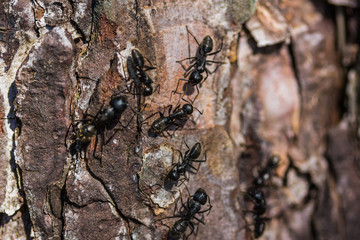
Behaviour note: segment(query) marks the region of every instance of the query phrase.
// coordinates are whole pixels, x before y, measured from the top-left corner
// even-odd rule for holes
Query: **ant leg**
[[[183,98],[180,99],[191,105],[194,103],[190,101]]]
[[[168,229],[171,229],[171,227],[169,225],[165,224],[165,223],[161,222],[162,225],[166,226]],[[159,221],[159,220],[156,220],[156,221]],[[161,220],[161,219],[160,219]]]
[[[191,32],[186,25],[186,28],[189,34],[193,37],[196,42],[199,47],[200,45],[196,38]]]
[[[187,36],[188,44],[188,56],[190,56],[179,61],[175,61],[178,63],[179,63],[186,72],[185,71],[184,77],[186,77],[189,73],[188,71],[193,68],[196,64],[197,63],[192,64],[194,61],[198,58],[194,57],[190,57],[191,55],[191,50],[190,46],[189,33],[194,38],[198,46],[200,46],[199,42],[197,40],[193,34],[190,31],[186,25],[187,32],[188,32]],[[187,68],[181,63],[186,60],[190,60],[190,65],[191,63],[192,65]]]
[[[188,57],[181,60],[175,62],[179,63],[183,61],[192,59],[196,59],[196,57]],[[191,62],[193,62],[192,60]]]
[[[190,197],[194,196],[193,195],[192,196],[187,186],[185,186],[186,189],[189,196]]]
[[[204,154],[204,159],[198,160],[191,160],[194,162],[201,162],[199,163],[203,162],[206,162],[207,158],[207,154],[206,153],[210,150],[208,149],[207,149]]]
[[[207,214],[210,214],[210,209],[211,211],[212,207],[211,203],[210,198],[211,197],[207,196],[207,199],[209,203],[210,208],[209,206],[209,213]]]
[[[183,202],[182,196],[180,194],[180,198],[176,201],[175,207],[174,211],[175,209],[179,214],[180,212],[180,215],[175,215],[175,211],[174,214],[174,216],[178,216],[183,217],[183,215],[181,215],[181,213],[188,212],[189,210],[187,206],[190,206],[189,205],[188,201],[187,204],[187,205]],[[176,209],[178,208],[178,204],[177,204],[179,200],[181,201],[181,205],[180,209]],[[185,186],[186,188],[186,185]]]
[[[107,145],[113,138],[117,133],[117,132],[121,130],[119,129],[115,129],[114,135],[113,133],[107,141],[105,141],[104,145]]]
[[[185,155],[187,155],[187,154],[190,150],[190,148],[186,142],[184,141],[185,144],[188,150],[186,151]]]
[[[184,239],[187,240],[193,233],[195,228],[194,224],[190,221],[188,221],[188,225],[191,230],[191,232],[187,235],[186,235]],[[197,235],[197,232],[196,233]]]
[[[191,51],[190,47],[189,34],[189,30],[187,25],[186,27],[187,33],[188,47],[188,56],[190,59],[191,53],[190,54]],[[196,41],[197,43],[197,40]]]
[[[211,74],[207,68],[205,66],[205,70],[206,76],[200,83],[200,87],[202,83],[205,82],[209,75],[210,74]]]
[[[161,190],[162,186],[162,185],[157,183],[155,184],[154,184],[148,187],[152,190],[151,191],[153,190],[151,189],[155,186],[159,186]],[[154,192],[152,192],[152,193],[153,193]]]
[[[195,174],[198,172],[199,168],[200,167],[196,168],[189,163],[186,165],[188,166],[192,169],[196,171],[194,172],[190,172],[192,171],[188,170],[190,173]]]
[[[167,131],[168,136],[166,136],[162,131],[159,135],[165,138],[168,138],[169,135],[171,137],[169,133]]]
[[[130,94],[134,96],[132,97],[138,96],[142,96],[141,90],[143,89],[136,84],[135,83],[133,80],[128,87],[126,84],[127,91],[126,94]]]
[[[89,117],[93,119],[97,119],[96,118],[98,114],[97,114],[94,116],[86,113],[82,116],[85,118]],[[82,120],[74,120],[77,121],[84,121]],[[102,110],[98,111],[101,112],[101,111]]]
[[[175,90],[174,89],[171,93],[170,102],[172,98],[173,93],[174,94],[180,94],[180,95],[185,93],[177,92],[179,85],[180,81],[190,82],[188,81],[190,80],[184,79],[179,79]]]
[[[67,137],[68,137],[70,130],[70,128],[74,129],[73,124],[74,123],[71,123],[68,128],[65,135],[65,147],[66,145]]]
[[[185,58],[179,61],[176,61],[176,63],[179,63],[183,69],[183,70],[187,71],[187,68],[181,63],[186,60],[190,60],[191,58],[190,65],[194,60],[195,62],[196,57],[187,57],[189,58]]]
[[[181,60],[176,61],[176,63],[180,63],[186,60],[195,59],[197,58],[195,57],[189,57],[185,58]]]
[[[87,151],[86,150],[82,151],[84,152],[84,160],[88,161],[87,160],[88,158],[87,157]]]
[[[130,124],[134,118],[134,116],[137,114],[135,113],[131,118],[129,121],[126,125],[122,125],[122,124],[119,120],[119,122],[122,126],[123,128],[127,129]]]
[[[96,157],[96,153],[98,142],[98,134],[96,134],[95,139],[95,145],[93,153],[93,157],[96,159],[98,159],[97,155]]]
[[[127,93],[131,94],[132,93],[132,89],[134,84],[133,80],[130,84],[130,85],[129,87],[126,83],[126,86],[127,92],[124,93]]]
[[[183,208],[185,212],[188,212],[189,210],[187,206],[189,206],[189,204],[187,205],[185,205],[183,201],[182,196],[180,196],[181,206],[179,210],[177,209],[177,205],[178,205],[176,202],[175,209],[173,210],[177,210],[178,213],[179,211],[180,215],[183,211]],[[176,216],[175,213],[174,216]]]
[[[196,220],[204,225],[206,224],[204,223],[203,220],[200,219],[195,216],[193,216],[194,220],[195,218]],[[202,212],[198,212],[196,213],[200,213]]]
[[[95,120],[96,120],[97,117],[100,113],[101,112],[104,105],[104,103],[101,104],[103,105],[101,105],[99,110],[95,116],[93,116],[89,114],[86,113],[82,116],[86,117],[89,116]]]
[[[213,71],[209,71],[206,67],[205,69],[207,73],[207,74],[211,74],[215,73],[220,66],[220,65],[219,63]]]
[[[191,105],[194,103],[190,101],[183,98],[181,99]],[[201,116],[203,113],[202,111],[201,111],[197,108],[193,106],[192,107],[198,111]]]
[[[173,132],[173,136],[175,133],[178,129],[183,127],[183,126],[174,122],[173,125],[177,126],[176,127],[176,128]]]
[[[161,118],[164,117],[163,112],[162,114],[159,110],[158,112],[156,112],[152,114],[146,118],[142,121],[143,123],[148,119],[156,115],[157,114],[159,114]]]
[[[199,163],[197,169],[196,167],[196,172],[198,172],[200,168],[200,166],[202,162],[206,162],[206,156],[205,154],[205,159],[199,160],[192,160],[192,162],[198,162]]]
[[[197,40],[193,34],[192,34],[188,28],[188,26],[186,26],[186,28],[188,35],[187,33],[188,47],[188,58],[186,58],[182,60],[179,62],[177,63],[180,63],[183,69],[187,72],[188,70],[183,66],[182,62],[186,60],[190,60],[190,64],[191,64],[196,60],[196,56],[194,57],[190,57],[191,55],[190,42],[189,38],[189,34],[191,34],[195,40],[198,46],[200,46],[199,42]],[[194,64],[188,68],[189,69],[191,69],[194,65]],[[184,77],[185,75],[185,74],[188,75],[185,72]]]
[[[103,103],[100,108],[96,115],[95,116],[85,113],[84,115],[85,117],[90,116],[92,119],[93,117],[93,123],[97,118],[98,116],[101,112],[104,105],[104,103]]]
[[[190,148],[186,142],[184,141],[183,141],[185,144],[187,148],[187,149],[184,156],[187,157],[189,156],[187,156],[190,150]]]
[[[207,54],[206,56],[209,56],[214,55],[218,53],[222,50],[223,44],[223,38],[220,45],[219,49],[218,47],[218,50],[215,51],[215,52]]]
[[[194,99],[189,101],[193,102],[191,103],[194,103],[196,99],[199,95],[200,94],[199,90],[198,85],[195,85],[195,86],[197,93]],[[199,109],[198,111],[200,112]],[[201,114],[202,116],[202,113]]]
[[[160,84],[156,85],[156,86],[153,92],[159,91],[158,92],[159,95],[160,93]]]
[[[181,151],[177,149],[172,148],[174,149],[173,150],[178,152],[179,154],[179,158],[183,159],[183,156]],[[174,153],[173,151],[172,161],[172,165],[174,162],[173,161],[174,157]],[[179,163],[179,161],[176,162]]]
[[[206,159],[201,159],[203,160],[190,160],[193,162],[201,162],[199,163],[203,162],[206,162]]]
[[[194,63],[187,68],[185,69],[185,73],[182,75],[186,78],[188,76],[190,76],[188,75],[194,71],[192,71],[190,70],[195,67],[197,63],[196,62]],[[193,70],[195,71],[197,70]]]
[[[100,166],[103,167],[102,159],[103,155],[103,147],[105,143],[104,144],[105,140],[105,135],[104,130],[101,134],[101,145],[100,152],[101,150],[100,157]]]
[[[147,71],[153,70],[157,68],[152,66],[145,66],[147,65],[143,66],[143,70],[144,72]]]
[[[129,122],[128,122],[126,126],[122,125],[121,120],[120,122],[120,118],[119,121],[118,121],[122,127],[126,129],[127,127],[128,129],[128,127],[132,121],[136,114],[137,115],[138,115],[138,111],[137,113],[134,109],[133,110],[131,106],[129,106],[131,110],[132,110],[134,114],[131,118]]]
[[[103,148],[105,137],[104,131],[102,131],[101,134],[101,142],[100,153],[100,157],[96,156],[96,151],[98,143],[98,135],[96,135],[95,140],[95,146],[94,150],[93,155],[94,158],[99,160],[100,162],[101,167],[103,167],[102,160],[103,152]]]
[[[156,67],[154,67],[151,61],[146,57],[144,57],[148,62],[151,66],[150,67],[145,65],[144,66],[143,68],[148,68],[156,69]],[[150,70],[152,69],[148,69]],[[146,69],[145,71],[147,71]]]
[[[127,125],[123,125],[121,122],[121,119],[119,119],[118,123],[120,124],[122,128],[127,129],[130,124],[131,123],[133,119],[136,114],[135,112],[134,114],[131,118],[129,122],[128,121]],[[104,145],[107,145],[113,138],[117,133],[117,132],[121,130],[122,129],[115,129],[115,132],[111,135],[107,141],[104,140],[105,144],[104,142]],[[132,110],[134,111],[133,108]]]
[[[194,235],[197,236],[199,228],[198,224],[197,223],[195,230]],[[194,222],[193,224],[195,225]]]
[[[203,213],[211,211],[212,206],[211,206],[207,209],[202,211],[196,212],[200,214]],[[209,213],[208,212],[208,214],[209,214]]]
[[[220,64],[224,64],[227,62],[223,62],[211,60],[206,60],[206,64],[209,65],[213,64],[211,63]]]
[[[184,174],[184,179],[188,181],[190,180],[190,176],[189,173],[188,175],[186,171]]]
[[[180,185],[176,186],[179,187],[183,184],[184,184],[187,179],[186,178],[182,178],[182,179],[178,181],[181,182]]]
[[[138,133],[144,133],[142,132],[142,128],[144,121],[143,116],[140,114],[143,110],[142,109],[138,109],[141,111],[139,111],[140,113],[138,114],[136,114],[136,121],[137,129]],[[146,103],[145,105],[147,105]]]
[[[180,105],[177,105],[173,111],[172,110],[173,113],[177,111],[180,107]],[[171,110],[173,106],[171,104],[168,112],[169,117],[171,114]]]

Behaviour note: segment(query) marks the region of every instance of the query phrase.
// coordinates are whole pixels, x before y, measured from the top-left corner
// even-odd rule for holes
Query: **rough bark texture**
[[[0,2],[0,170],[3,176],[0,180],[0,239],[166,239],[170,228],[178,218],[166,218],[177,214],[181,203],[199,188],[205,189],[211,201],[212,211],[199,216],[205,224],[199,224],[190,239],[253,239],[253,217],[251,213],[244,213],[252,207],[244,194],[272,154],[280,155],[281,161],[263,190],[267,202],[266,229],[261,239],[356,239],[360,234],[357,218],[360,214],[360,151],[359,147],[360,129],[360,57],[356,58],[358,47],[359,7],[356,1],[276,0],[198,0],[194,1],[134,0],[126,1],[7,0]],[[215,51],[222,44],[222,49],[214,59],[223,63],[199,88],[200,93],[193,104],[197,109],[186,123],[170,137],[150,135],[148,130],[158,115],[148,117],[172,104],[173,108],[184,103],[178,94],[171,95],[185,71],[177,61],[188,57],[195,54],[197,43],[186,30],[186,25],[199,42],[208,34],[213,38]],[[126,128],[120,124],[93,137],[88,147],[77,149],[73,139],[80,120],[90,119],[108,106],[111,99],[120,94],[127,97],[130,105],[122,115],[120,121]],[[141,108],[137,107],[137,97],[127,93],[128,79],[126,59],[136,47],[157,69],[146,72],[161,89],[143,101]],[[173,162],[198,141],[204,146],[200,159],[206,159],[196,174],[190,174],[184,183],[169,189],[163,188],[166,174],[173,168]],[[195,98],[197,88],[191,88],[186,97]],[[215,70],[215,63],[208,69]]]

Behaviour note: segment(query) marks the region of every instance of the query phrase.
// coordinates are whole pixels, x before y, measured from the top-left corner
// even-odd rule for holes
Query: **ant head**
[[[184,109],[187,115],[189,115],[193,113],[193,106],[190,104],[184,104],[182,108]]]
[[[127,107],[128,103],[128,102],[125,96],[121,96],[113,98],[110,102],[110,104],[114,109],[116,113],[120,113],[124,112]]]
[[[197,189],[197,190],[193,196],[194,201],[196,201],[200,203],[201,205],[205,205],[205,204],[207,200],[208,196],[205,190],[201,188]]]
[[[144,58],[140,52],[136,49],[133,49],[132,52],[131,52],[134,63],[140,68],[143,68],[144,64]]]
[[[205,54],[206,54],[211,52],[213,48],[213,42],[212,38],[208,35],[206,36],[205,36],[201,44],[202,50]]]
[[[152,95],[153,91],[153,89],[151,85],[147,86],[143,89],[143,94],[144,96],[148,96]]]

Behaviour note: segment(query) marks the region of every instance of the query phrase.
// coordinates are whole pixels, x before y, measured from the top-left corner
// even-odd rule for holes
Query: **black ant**
[[[253,203],[253,209],[251,210],[244,211],[245,213],[248,212],[252,213],[254,216],[254,228],[253,230],[255,238],[259,238],[265,230],[265,222],[271,219],[265,217],[261,217],[261,215],[265,214],[266,210],[266,203],[264,193],[259,189],[265,185],[266,181],[270,179],[273,170],[278,167],[281,158],[277,155],[272,155],[268,161],[265,167],[259,171],[258,176],[253,180],[254,187],[249,188],[247,192],[246,191],[246,195]]]
[[[206,162],[206,152],[204,155],[204,159],[198,160],[201,154],[202,150],[202,146],[199,142],[193,145],[193,146],[190,150],[189,146],[185,143],[188,149],[185,153],[184,157],[180,151],[180,157],[182,161],[175,164],[167,175],[164,182],[164,186],[166,190],[171,189],[173,185],[177,183],[178,181],[182,181],[181,182],[180,186],[187,178],[185,175],[187,170],[188,171],[192,173],[197,173],[202,162]],[[197,168],[192,165],[193,162],[199,162],[199,164]],[[194,170],[196,172],[192,172],[190,169]],[[180,179],[183,175],[184,179]]]
[[[147,75],[146,71],[155,69],[155,67],[145,65],[144,58],[141,53],[137,50],[133,49],[131,53],[132,56],[127,57],[127,69],[130,79],[132,79],[132,83],[131,83],[129,92],[131,92],[132,86],[132,84],[135,85],[135,95],[138,95],[149,96],[159,88],[158,84],[154,91],[152,85],[153,82],[151,78]],[[145,87],[142,86],[143,83]]]
[[[248,212],[252,213],[254,216],[254,236],[255,238],[259,238],[263,233],[265,229],[265,221],[270,220],[270,219],[265,217],[261,217],[266,211],[266,203],[265,199],[264,194],[261,190],[255,187],[253,187],[248,190],[246,194],[254,204],[253,209],[250,211],[244,211],[245,213]]]
[[[265,217],[261,217],[257,215],[256,215],[254,219],[254,237],[257,238],[261,237],[265,230],[265,222],[271,219]]]
[[[180,104],[172,111],[171,111],[173,106],[169,105],[170,107],[168,112],[168,116],[164,116],[164,114],[160,112],[160,111],[153,114],[146,118],[144,121],[149,118],[150,118],[156,114],[160,114],[160,117],[153,122],[149,130],[149,135],[156,136],[161,134],[165,131],[171,127],[175,126],[177,128],[173,131],[175,132],[176,131],[184,125],[184,122],[181,125],[181,121],[185,121],[189,119],[189,116],[193,113],[193,109],[195,108],[201,115],[203,113],[202,112],[198,110],[198,109],[192,106],[192,104],[184,99],[182,99],[188,103],[181,106]]]
[[[179,79],[175,91],[172,90],[171,97],[173,93],[182,94],[184,93],[177,92],[179,85],[180,81],[185,81],[188,85],[196,88],[197,94],[192,102],[194,102],[199,94],[199,90],[198,85],[202,86],[201,85],[208,77],[208,75],[213,73],[217,70],[220,65],[217,66],[214,71],[209,71],[205,65],[210,65],[214,63],[217,64],[224,64],[221,62],[205,59],[209,56],[214,55],[218,53],[222,50],[223,42],[221,44],[218,50],[211,52],[213,49],[213,42],[212,38],[208,35],[204,37],[203,41],[199,44],[196,38],[190,31],[186,25],[187,32],[195,39],[198,46],[195,57],[189,57],[176,62],[183,66],[181,67],[185,70],[184,77],[187,78],[189,75],[189,79],[183,79]],[[181,63],[186,60],[190,60],[191,65],[187,68]],[[207,77],[203,78],[202,73],[206,72],[206,76]],[[189,56],[190,54],[190,44],[189,47]]]
[[[98,138],[97,139],[98,134],[101,134],[101,156],[103,151],[103,145],[105,145],[113,138],[117,131],[105,142],[105,130],[113,129],[118,122],[123,128],[127,128],[132,120],[132,118],[126,126],[125,126],[120,122],[120,118],[122,114],[129,106],[126,96],[120,96],[113,98],[110,102],[110,106],[104,109],[105,110],[100,109],[96,115],[92,116],[88,114],[84,115],[92,117],[92,120],[80,120],[81,125],[77,124],[75,126],[75,145],[71,146],[74,147],[76,152],[86,149],[92,138],[92,137],[96,136],[95,145],[95,149],[93,155],[95,158],[100,159],[101,163],[102,155],[100,158],[96,156],[96,149]],[[68,131],[66,135],[68,135]]]
[[[182,218],[175,222],[173,226],[168,233],[168,240],[174,240],[179,239],[184,235],[184,239],[188,239],[190,235],[192,235],[194,231],[196,223],[193,222],[194,219],[198,222],[205,224],[202,220],[197,217],[196,218],[196,214],[201,214],[206,212],[210,212],[212,206],[210,202],[210,199],[205,190],[201,188],[196,190],[194,195],[190,196],[185,205],[181,198],[182,207],[179,215],[175,215],[167,218]],[[206,202],[209,202],[209,208],[201,211],[201,206],[206,204]],[[184,234],[189,226],[191,230],[190,234],[186,235]]]
[[[76,135],[71,137],[75,140],[75,142],[70,145],[70,151],[72,155],[79,153],[86,150],[87,146],[89,145],[92,138],[92,137],[96,135],[96,127],[92,122],[91,120],[84,120],[75,125],[72,123],[68,129],[65,139],[67,138],[70,127],[73,127],[75,134]]]
[[[155,69],[155,67],[145,65],[144,57],[142,55],[137,49],[133,49],[130,56],[128,56],[127,61],[127,69],[129,77],[132,81],[128,90],[131,93],[133,85],[135,91],[134,95],[138,96],[137,101],[137,107],[138,112],[141,112],[141,96],[149,96],[158,89],[160,91],[159,84],[156,87],[154,91],[152,84],[153,82],[151,78],[147,75],[146,71]],[[142,121],[142,117],[137,113],[137,120],[138,136],[141,131]],[[152,65],[150,61],[147,59],[150,64]],[[145,108],[146,104],[142,107]]]
[[[277,155],[272,155],[264,168],[259,171],[258,175],[254,180],[254,185],[260,187],[265,185],[266,181],[270,179],[271,176],[274,169],[278,167],[280,161],[280,157]]]
[[[264,195],[264,194],[260,189],[256,188],[250,188],[247,192],[246,194],[254,204],[253,210],[251,211],[244,211],[246,212],[250,212],[254,214],[255,215],[263,215],[266,211],[266,201]]]

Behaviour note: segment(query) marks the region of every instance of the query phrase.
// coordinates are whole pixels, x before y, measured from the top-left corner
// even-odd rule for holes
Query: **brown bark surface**
[[[356,239],[360,234],[356,219],[360,213],[360,151],[359,146],[360,124],[360,57],[356,58],[358,47],[359,5],[354,1],[266,0],[201,0],[167,1],[163,0],[99,1],[95,0],[73,1],[59,0],[13,1],[8,0],[0,2],[0,170],[3,176],[0,180],[0,239],[166,239],[170,229],[179,218],[168,218],[179,214],[179,207],[199,188],[205,189],[213,206],[211,211],[197,215],[204,224],[195,220],[195,232],[188,239],[240,240],[254,238],[254,215],[246,212],[254,206],[246,197],[246,192],[272,155],[280,156],[280,162],[263,189],[267,203],[265,229],[261,239]],[[199,95],[193,105],[196,109],[180,129],[169,128],[169,134],[154,136],[148,130],[160,114],[152,115],[185,104],[178,93],[171,96],[184,72],[178,61],[194,55],[198,46],[186,27],[193,33],[199,42],[208,34],[214,41],[214,51],[223,46],[213,60],[223,62],[199,87]],[[118,124],[92,137],[88,147],[83,149],[75,140],[78,126],[108,106],[111,99],[118,95],[126,96],[129,103]],[[125,61],[135,47],[156,69],[147,72],[154,81],[153,88],[159,85],[159,90],[138,102],[138,96],[127,92],[130,84]],[[183,184],[168,189],[164,186],[165,178],[176,160],[197,142],[203,145],[201,159],[205,159],[196,174],[189,173]],[[181,80],[179,90],[188,90],[185,99],[194,99],[198,91],[192,87],[186,89]],[[208,66],[210,72],[216,69],[216,63]],[[188,226],[186,236],[192,231]],[[192,63],[184,61],[186,67]],[[208,202],[202,209],[210,207]]]

